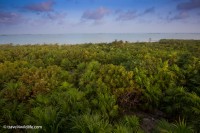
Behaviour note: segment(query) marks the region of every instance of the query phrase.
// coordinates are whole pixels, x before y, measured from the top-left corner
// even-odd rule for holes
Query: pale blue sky
[[[200,0],[0,0],[0,34],[35,34],[80,33],[200,33]]]

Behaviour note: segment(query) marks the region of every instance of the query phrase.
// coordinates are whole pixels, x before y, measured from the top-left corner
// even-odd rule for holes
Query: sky
[[[200,33],[200,0],[0,0],[0,34],[54,34],[77,33]]]

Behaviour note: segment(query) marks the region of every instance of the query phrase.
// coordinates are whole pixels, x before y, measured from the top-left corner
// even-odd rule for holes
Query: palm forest
[[[198,133],[200,130],[200,40],[169,40],[163,39],[158,42],[139,42],[133,43],[120,41],[116,41],[109,43],[66,45],[52,44],[22,45],[4,44],[0,45],[0,133],[66,133]],[[2,127],[5,125],[13,126],[18,125],[27,125],[42,126],[42,129],[7,129]]]

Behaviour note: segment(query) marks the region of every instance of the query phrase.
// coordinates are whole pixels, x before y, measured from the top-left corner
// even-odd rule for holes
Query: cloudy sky
[[[200,0],[0,0],[0,34],[36,34],[81,33],[189,33],[200,33]]]

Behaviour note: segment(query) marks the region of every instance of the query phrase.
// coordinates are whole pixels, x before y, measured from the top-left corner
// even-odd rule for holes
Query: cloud
[[[20,14],[12,12],[0,12],[0,24],[17,24],[23,22],[24,20]]]
[[[147,8],[147,9],[143,11],[145,12],[141,12],[139,15],[138,13],[138,16],[142,16],[148,14],[154,13],[155,11],[155,7],[150,7],[152,8]]]
[[[39,26],[52,25],[56,24],[57,25],[62,25],[66,23],[67,22],[66,19],[67,13],[65,12],[49,12],[47,13],[39,14],[37,18],[32,18],[30,22],[31,25],[35,26]]]
[[[31,11],[36,12],[39,17],[36,21],[32,21],[34,25],[37,25],[37,20],[39,24],[42,23],[46,24],[51,23],[51,24],[54,23],[61,24],[65,23],[65,19],[67,15],[67,13],[65,12],[59,12],[55,11],[53,7],[54,7],[55,3],[53,0],[48,0],[48,1],[32,4],[30,4],[24,7],[27,10]]]
[[[109,14],[110,12],[110,10],[106,8],[102,7],[101,7],[97,9],[92,11],[90,10],[85,11],[82,16],[82,19],[86,19],[93,20],[97,21],[103,19],[103,17]]]
[[[155,11],[155,7],[153,7],[146,9],[143,13],[143,14],[154,13]]]
[[[186,12],[180,12],[180,13],[171,18],[171,20],[180,20],[185,19],[189,17],[189,14]]]
[[[155,7],[150,7],[152,8],[148,8],[142,12],[138,13],[136,12],[138,11],[132,10],[124,11],[119,9],[115,11],[115,15],[116,13],[118,15],[116,19],[116,20],[121,21],[127,21],[132,20],[136,18],[147,14],[154,13],[155,11]]]
[[[32,4],[30,4],[24,7],[24,9],[32,11],[41,12],[46,12],[53,11],[53,7],[55,3],[54,1],[50,0],[49,1],[43,2]]]
[[[163,20],[164,20],[164,21],[169,23],[174,21],[183,20],[184,20],[190,17],[190,14],[189,16],[188,12],[183,11],[175,14],[171,13],[173,12],[168,12],[167,16],[166,17],[160,16],[158,17]]]
[[[188,2],[183,2],[178,4],[177,7],[178,10],[191,10],[200,8],[200,0],[191,0]]]
[[[121,21],[126,21],[135,19],[137,16],[136,11],[130,10],[129,10],[125,12],[121,11],[117,11],[118,17],[117,16],[116,20]]]
[[[58,23],[59,24],[63,24],[65,21],[65,19],[67,15],[67,13],[51,12],[53,13],[48,13],[46,16],[46,17],[54,22]]]
[[[67,15],[67,13],[63,13],[53,12],[52,13],[48,13],[47,16],[49,19],[54,20],[64,19]]]

